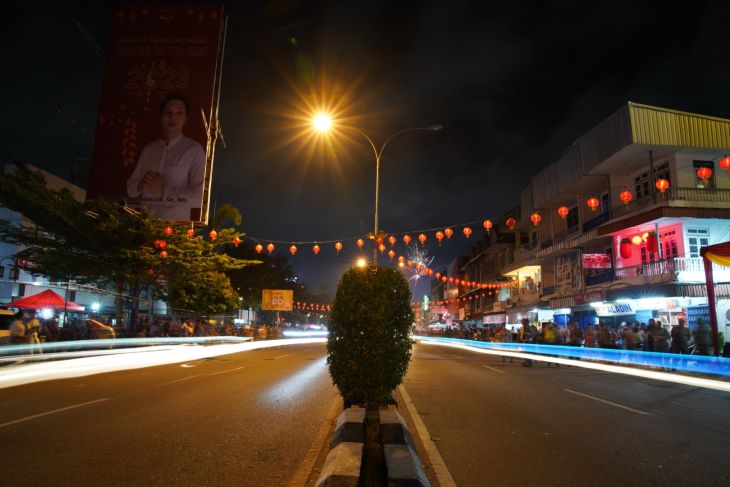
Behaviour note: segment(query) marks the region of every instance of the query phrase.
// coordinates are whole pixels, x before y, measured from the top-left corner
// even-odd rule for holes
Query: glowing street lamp
[[[356,263],[356,266],[360,268],[364,268],[367,266],[367,262],[366,259],[362,258],[359,258]]]
[[[408,132],[417,131],[437,131],[442,129],[442,125],[430,125],[432,126],[408,128],[398,131],[389,136],[382,145],[378,148],[372,138],[361,130],[355,127],[342,127],[356,132],[365,138],[372,148],[375,157],[376,167],[375,202],[373,239],[377,239],[379,234],[378,219],[379,193],[379,179],[380,163],[383,152],[390,141],[400,135]],[[334,124],[332,117],[325,113],[321,112],[312,117],[313,128],[319,133],[326,134],[333,128]],[[378,250],[377,246],[374,246],[373,255],[373,262],[377,267]]]

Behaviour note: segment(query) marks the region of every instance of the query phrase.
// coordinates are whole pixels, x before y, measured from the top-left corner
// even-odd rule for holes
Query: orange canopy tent
[[[710,319],[713,347],[715,356],[720,354],[718,339],[718,327],[716,309],[716,303],[712,263],[724,266],[730,267],[730,241],[700,248],[700,254],[703,258],[705,272]]]
[[[57,309],[62,309],[68,311],[84,311],[85,307],[74,302],[70,301],[66,301],[59,295],[51,290],[47,290],[40,293],[22,298],[14,301],[10,306],[14,308],[25,309],[42,309],[46,308]]]

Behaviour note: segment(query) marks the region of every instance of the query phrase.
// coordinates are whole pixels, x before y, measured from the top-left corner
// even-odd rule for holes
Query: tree
[[[392,391],[401,383],[407,369],[411,352],[412,342],[409,336],[413,320],[413,316],[410,304],[410,292],[407,282],[397,270],[384,267],[369,267],[364,269],[354,268],[344,274],[338,286],[333,307],[327,350],[330,375],[347,404],[362,404],[371,409],[390,403]]]

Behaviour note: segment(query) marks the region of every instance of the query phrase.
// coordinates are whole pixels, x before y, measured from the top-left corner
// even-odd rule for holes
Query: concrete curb
[[[395,409],[380,410],[380,426],[388,477],[388,487],[402,486],[415,487],[419,486],[424,487],[431,486],[418,454],[411,434],[405,425],[405,421]]]
[[[364,421],[365,417],[365,408],[353,407],[345,410],[338,416],[335,429],[330,442],[330,449],[319,477],[316,483],[316,487],[357,487],[359,480],[365,437]]]

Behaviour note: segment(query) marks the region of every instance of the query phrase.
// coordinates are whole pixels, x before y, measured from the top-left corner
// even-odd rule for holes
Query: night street
[[[456,484],[462,487],[492,485],[506,486],[661,485],[727,485],[730,460],[729,394],[711,390],[563,366],[558,368],[538,362],[531,368],[522,367],[519,359],[502,363],[501,358],[435,346],[417,345],[404,384]]]
[[[192,362],[33,384],[1,390],[0,406],[0,483],[4,485],[176,485],[218,486],[227,485],[272,486],[286,485],[293,477],[312,445],[336,396],[325,365],[325,350],[322,343],[257,350]],[[50,414],[45,413],[83,404],[79,407]],[[28,419],[14,424],[7,424],[24,418]]]

